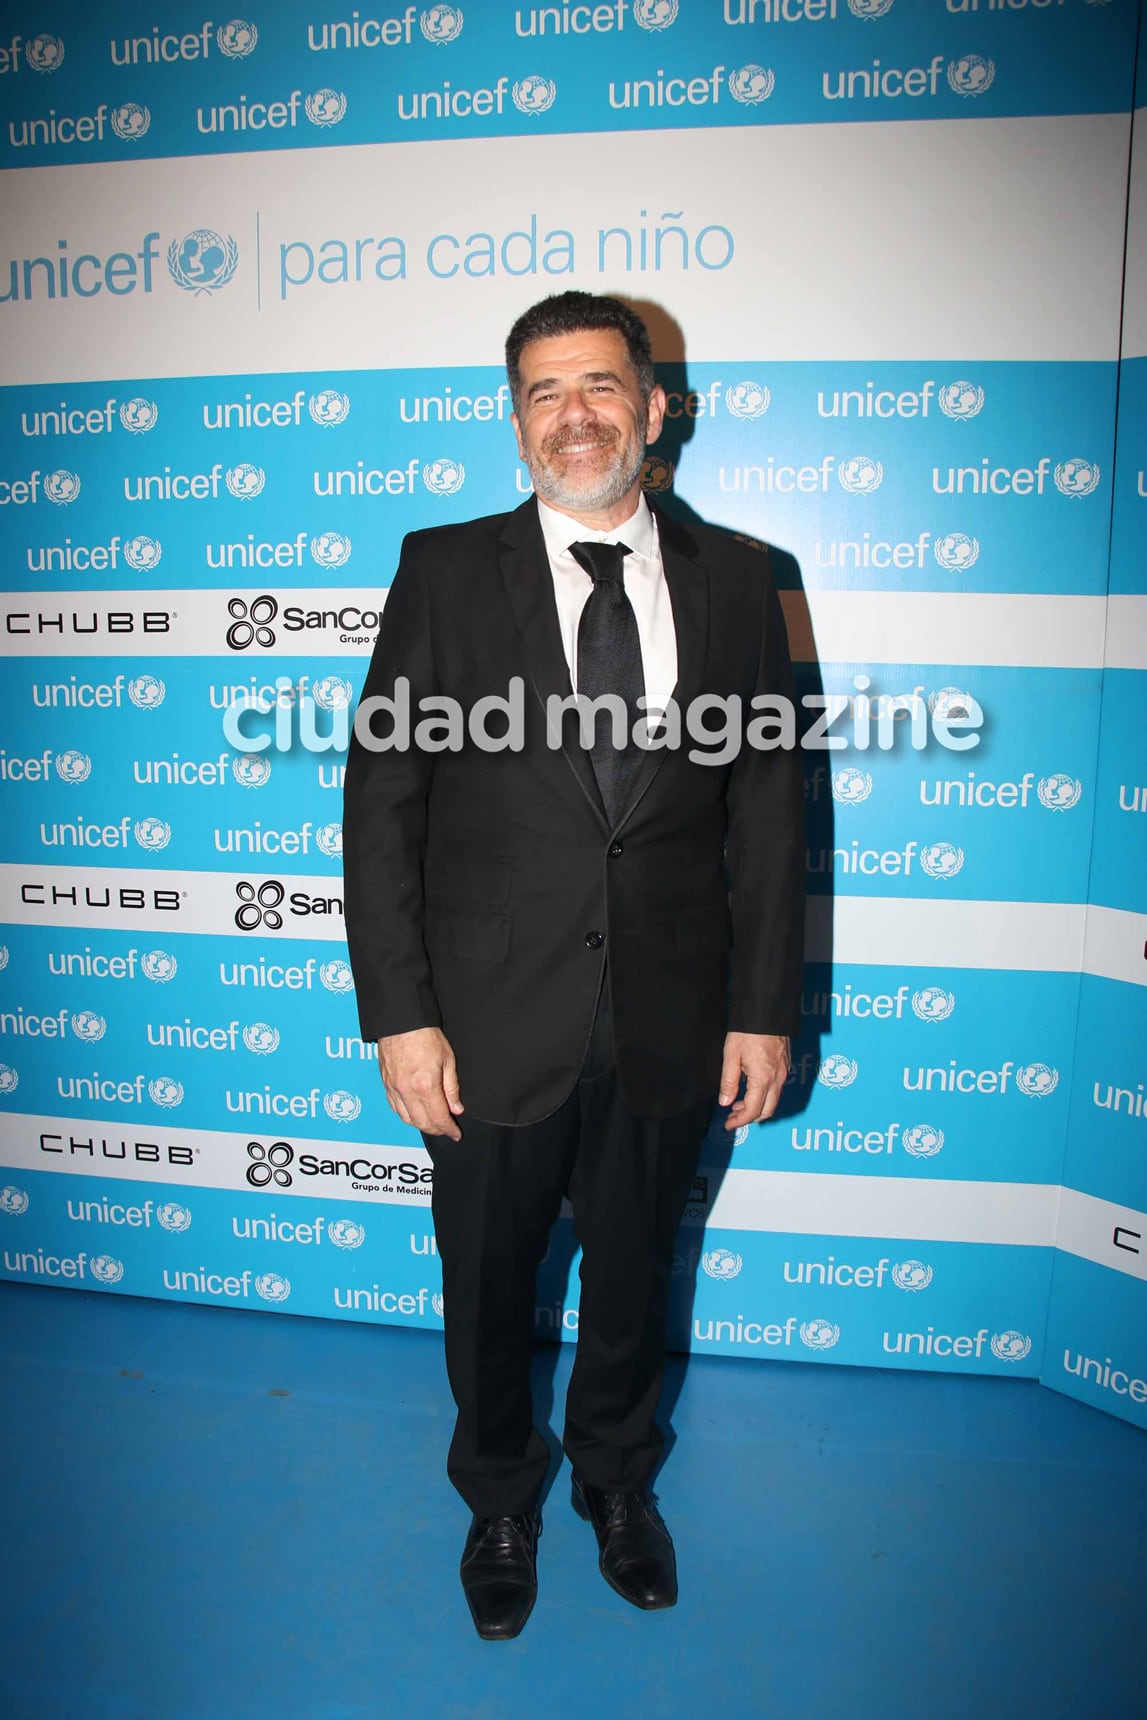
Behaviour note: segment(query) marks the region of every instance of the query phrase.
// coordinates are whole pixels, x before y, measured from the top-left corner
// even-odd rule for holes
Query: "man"
[[[549,1451],[533,1424],[529,1382],[536,1272],[566,1194],[582,1249],[579,1335],[563,1430],[576,1510],[594,1524],[603,1576],[639,1608],[672,1606],[677,1594],[674,1548],[648,1487],[663,1439],[653,1419],[663,1372],[667,1296],[674,1243],[715,1096],[731,1129],[772,1114],[787,1074],[799,1003],[803,874],[802,785],[796,752],[745,747],[721,764],[673,744],[673,720],[704,694],[749,703],[758,694],[792,696],[784,623],[763,552],[708,528],[686,530],[647,505],[639,481],[647,444],[657,439],[665,408],[644,324],[618,300],[570,291],[535,304],[514,324],[505,349],[519,451],[536,493],[515,512],[408,535],[390,591],[348,761],[344,823],[347,929],[364,1039],[377,1038],[382,1079],[397,1115],[421,1131],[434,1166],[433,1213],[443,1271],[446,1362],[458,1413],[447,1472],[473,1512],[460,1575],[479,1635],[508,1638],[522,1629],[536,1598],[537,1504]],[[520,732],[499,751],[468,738],[449,750],[393,745],[385,702],[407,691],[413,713],[447,696],[467,711],[493,693],[505,699],[514,676],[524,688]],[[636,722],[580,730],[551,709],[576,693]]]

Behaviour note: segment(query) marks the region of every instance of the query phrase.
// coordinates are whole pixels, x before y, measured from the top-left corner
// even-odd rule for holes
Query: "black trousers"
[[[538,1123],[514,1128],[461,1117],[462,1140],[423,1135],[434,1169],[433,1216],[443,1276],[446,1365],[458,1413],[447,1465],[450,1480],[478,1516],[512,1515],[533,1509],[549,1466],[549,1448],[533,1423],[530,1377],[537,1271],[563,1198],[568,1194],[582,1251],[578,1341],[567,1397],[563,1446],[577,1474],[592,1486],[614,1491],[644,1490],[664,1441],[653,1419],[664,1372],[665,1328],[674,1239],[691,1187],[713,1102],[708,1101],[666,1121],[633,1115],[624,1102],[614,1068],[607,984],[577,1086],[558,1110]]]

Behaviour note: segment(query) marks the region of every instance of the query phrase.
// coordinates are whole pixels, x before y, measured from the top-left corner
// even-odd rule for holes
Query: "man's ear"
[[[662,428],[667,405],[667,400],[664,390],[660,384],[655,384],[650,394],[646,409],[645,441],[647,446],[657,441]]]

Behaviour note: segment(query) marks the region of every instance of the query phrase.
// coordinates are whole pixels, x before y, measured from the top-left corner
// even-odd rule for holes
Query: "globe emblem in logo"
[[[927,1022],[940,1022],[949,1018],[953,1013],[956,1001],[953,993],[939,986],[928,986],[914,992],[911,1001],[912,1009],[918,1018]]]
[[[361,1223],[345,1218],[340,1218],[331,1222],[327,1229],[328,1238],[336,1246],[345,1250],[351,1250],[360,1247],[365,1239],[365,1228]]]
[[[25,45],[25,57],[30,68],[42,73],[55,72],[63,62],[65,55],[65,46],[62,39],[52,34],[43,33],[30,38]]]
[[[13,1216],[21,1215],[29,1209],[29,1197],[27,1192],[12,1185],[0,1189],[0,1211]]]
[[[857,1061],[839,1053],[833,1053],[821,1059],[816,1078],[819,1083],[830,1089],[841,1089],[851,1085],[857,1078],[859,1072]]]
[[[312,420],[321,427],[332,427],[346,421],[350,408],[350,398],[343,392],[334,388],[324,388],[309,397],[308,408]]]
[[[45,496],[52,502],[58,505],[68,505],[78,498],[81,487],[81,480],[77,474],[66,469],[58,469],[45,476],[43,487]]]
[[[338,124],[347,112],[347,99],[345,94],[330,88],[322,88],[307,96],[304,105],[307,118],[313,124],[319,127],[328,127]]]
[[[833,799],[839,803],[848,805],[860,803],[867,800],[872,793],[873,781],[871,774],[850,766],[831,774],[831,788]]]
[[[825,1350],[834,1346],[839,1341],[840,1329],[838,1325],[823,1319],[816,1319],[801,1323],[799,1331],[802,1342],[812,1350]]]
[[[191,1210],[180,1203],[173,1201],[160,1203],[156,1210],[157,1220],[161,1227],[172,1233],[183,1233],[190,1227],[192,1220]]]
[[[319,971],[320,980],[325,989],[337,995],[346,995],[352,992],[354,988],[353,975],[349,963],[341,958],[337,958],[321,965]]]
[[[230,282],[236,271],[238,260],[238,248],[234,239],[210,229],[196,229],[181,239],[174,239],[168,247],[167,262],[172,279],[180,288],[198,294],[214,292]]]
[[[632,12],[634,21],[640,28],[652,32],[662,31],[670,27],[676,20],[679,9],[679,0],[633,0]]]
[[[141,958],[140,963],[141,970],[146,978],[153,982],[164,984],[169,982],[176,974],[178,967],[177,958],[165,951],[156,949],[145,953]]]
[[[166,686],[162,679],[151,674],[142,674],[129,681],[127,687],[128,696],[134,706],[142,711],[151,711],[158,708],[164,701],[166,694]]]
[[[1056,486],[1068,498],[1081,498],[1094,492],[1100,481],[1101,472],[1097,464],[1081,458],[1073,458],[1055,465],[1053,475]]]
[[[164,1108],[173,1108],[181,1104],[184,1094],[183,1084],[172,1078],[167,1076],[159,1076],[148,1082],[148,1092],[153,1102]]]
[[[329,674],[318,678],[312,683],[312,692],[315,704],[328,712],[347,708],[353,693],[352,684],[339,675]]]
[[[838,469],[838,481],[847,492],[854,494],[871,494],[883,483],[884,471],[882,463],[863,456],[854,456],[840,462]]]
[[[1058,1086],[1059,1076],[1058,1070],[1042,1062],[1036,1062],[1016,1069],[1016,1084],[1022,1094],[1032,1097],[1046,1097],[1051,1095]]]
[[[951,879],[962,869],[965,858],[963,849],[946,842],[937,842],[926,846],[920,853],[920,863],[925,873],[932,878],[945,881]]]
[[[980,554],[980,540],[961,532],[949,532],[936,539],[933,546],[934,557],[939,565],[947,571],[964,572],[972,567]]]
[[[736,1148],[745,1144],[749,1137],[749,1125],[741,1125],[734,1131],[732,1147]]]
[[[954,420],[967,420],[977,415],[982,409],[985,397],[983,388],[966,380],[959,380],[942,386],[937,395],[938,404],[945,415]]]
[[[361,1098],[345,1089],[337,1089],[323,1096],[323,1106],[327,1115],[336,1122],[350,1122],[360,1115],[362,1107]]]
[[[226,470],[225,478],[226,486],[230,493],[238,499],[252,499],[261,493],[265,485],[265,470],[246,461]]]
[[[280,1032],[265,1022],[256,1022],[244,1027],[242,1033],[244,1044],[253,1053],[259,1055],[268,1055],[277,1050],[280,1042]]]
[[[93,1043],[103,1038],[106,1032],[106,1019],[90,1009],[74,1013],[71,1018],[71,1028],[76,1037],[86,1042]]]
[[[154,817],[148,817],[134,823],[134,834],[137,844],[145,850],[157,851],[167,847],[171,837],[171,827],[168,822]]]
[[[433,495],[448,496],[458,493],[465,481],[465,468],[461,463],[449,458],[440,458],[425,464],[422,473],[423,484]]]
[[[996,69],[993,60],[971,53],[949,62],[947,69],[947,80],[953,91],[963,97],[979,96],[986,92],[993,83]]]
[[[247,1151],[250,1162],[246,1169],[246,1180],[251,1186],[259,1188],[267,1187],[273,1182],[276,1186],[289,1187],[292,1182],[291,1172],[286,1168],[293,1161],[293,1148],[285,1142],[275,1142],[269,1147],[258,1141],[249,1141]]]
[[[767,386],[752,380],[747,380],[731,386],[726,390],[725,401],[727,409],[733,416],[743,419],[754,419],[760,417],[767,411],[771,402],[771,392]]]
[[[925,1289],[933,1280],[933,1267],[918,1260],[909,1260],[893,1265],[891,1272],[892,1282],[900,1289],[913,1292]]]
[[[269,648],[275,644],[275,633],[269,623],[274,620],[278,612],[277,599],[267,593],[252,600],[249,606],[246,600],[237,597],[228,600],[227,610],[233,621],[226,634],[226,643],[232,650],[242,650],[255,643],[264,648]]]
[[[719,1281],[727,1281],[737,1276],[743,1268],[743,1259],[741,1255],[726,1248],[718,1248],[701,1254],[702,1267],[708,1276]]]
[[[271,879],[263,881],[258,887],[246,879],[236,883],[236,895],[240,903],[234,915],[235,924],[242,931],[252,931],[261,926],[268,931],[276,931],[282,929],[283,919],[279,909],[285,895],[284,885],[278,880]]]
[[[146,433],[152,429],[158,420],[159,410],[156,403],[142,396],[136,396],[122,403],[119,408],[119,419],[124,428],[134,434]]]
[[[351,540],[343,534],[335,531],[327,531],[312,537],[310,544],[310,552],[314,561],[323,568],[334,569],[344,566],[351,554]]]
[[[931,692],[928,697],[928,705],[933,714],[940,720],[973,717],[981,713],[978,701],[969,693],[956,687],[950,686]]]
[[[434,1313],[441,1319],[444,1315],[444,1295],[440,1292],[433,1292],[430,1299]]]
[[[0,945],[0,971],[6,968],[9,962],[10,956],[7,946]]]
[[[237,784],[248,789],[263,787],[270,778],[272,767],[270,760],[263,753],[249,753],[236,756],[232,762],[232,775]]]
[[[244,20],[235,19],[220,25],[216,32],[217,45],[224,55],[231,58],[243,58],[250,54],[257,45],[258,31],[256,26]]]
[[[750,63],[729,73],[728,84],[729,91],[734,100],[744,105],[759,105],[770,97],[775,87],[775,73],[755,63]]]
[[[111,126],[114,133],[121,141],[134,142],[142,138],[149,129],[151,121],[150,110],[144,105],[131,101],[122,104],[112,109],[109,116]]]
[[[1083,789],[1081,780],[1062,773],[1058,773],[1041,779],[1037,786],[1037,794],[1040,802],[1045,808],[1055,811],[1064,811],[1075,807],[1081,799]]]
[[[530,75],[516,82],[512,87],[512,98],[516,107],[527,116],[536,116],[548,110],[553,104],[556,97],[556,85],[554,81],[538,75]]]
[[[673,463],[658,455],[648,455],[643,464],[640,479],[643,489],[654,494],[665,494],[671,489],[674,481],[675,467]]]
[[[57,774],[65,783],[74,784],[86,781],[91,773],[91,760],[89,756],[74,749],[69,749],[56,755],[55,764]]]
[[[945,1138],[943,1130],[927,1124],[916,1124],[904,1130],[902,1137],[905,1150],[912,1156],[925,1158],[935,1156],[943,1147]]]
[[[342,823],[333,822],[318,827],[315,833],[316,845],[325,856],[331,858],[341,858],[343,850]]]
[[[894,0],[848,0],[849,10],[860,19],[876,19],[885,15],[891,10]]]
[[[458,7],[448,4],[436,4],[422,11],[419,20],[421,32],[426,40],[437,46],[455,41],[462,31],[464,19],[462,11]]]
[[[1016,1363],[1026,1358],[1033,1346],[1030,1337],[1015,1330],[1009,1330],[992,1336],[990,1342],[991,1351],[1000,1360],[1011,1363]]]
[[[258,1295],[264,1300],[270,1303],[281,1303],[288,1299],[291,1291],[290,1281],[281,1274],[271,1272],[255,1276],[254,1286]]]
[[[112,1284],[121,1281],[124,1275],[124,1264],[112,1256],[104,1254],[92,1257],[88,1264],[92,1275],[99,1283]]]
[[[16,1068],[0,1062],[0,1095],[9,1095],[17,1089],[19,1082],[19,1076]]]
[[[162,546],[158,540],[143,534],[138,534],[124,542],[124,556],[130,566],[139,571],[150,571],[158,565],[162,556]]]

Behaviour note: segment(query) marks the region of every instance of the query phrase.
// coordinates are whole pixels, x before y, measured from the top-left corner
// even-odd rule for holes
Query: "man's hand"
[[[453,1050],[439,1028],[423,1028],[381,1038],[378,1042],[379,1067],[389,1103],[402,1121],[426,1133],[445,1136],[456,1141],[462,1139],[461,1130],[452,1118],[463,1113]]]
[[[789,1037],[783,1035],[728,1033],[725,1040],[719,1098],[720,1105],[730,1105],[739,1090],[742,1073],[746,1080],[746,1089],[743,1097],[731,1109],[724,1125],[727,1131],[773,1116],[791,1066]]]

